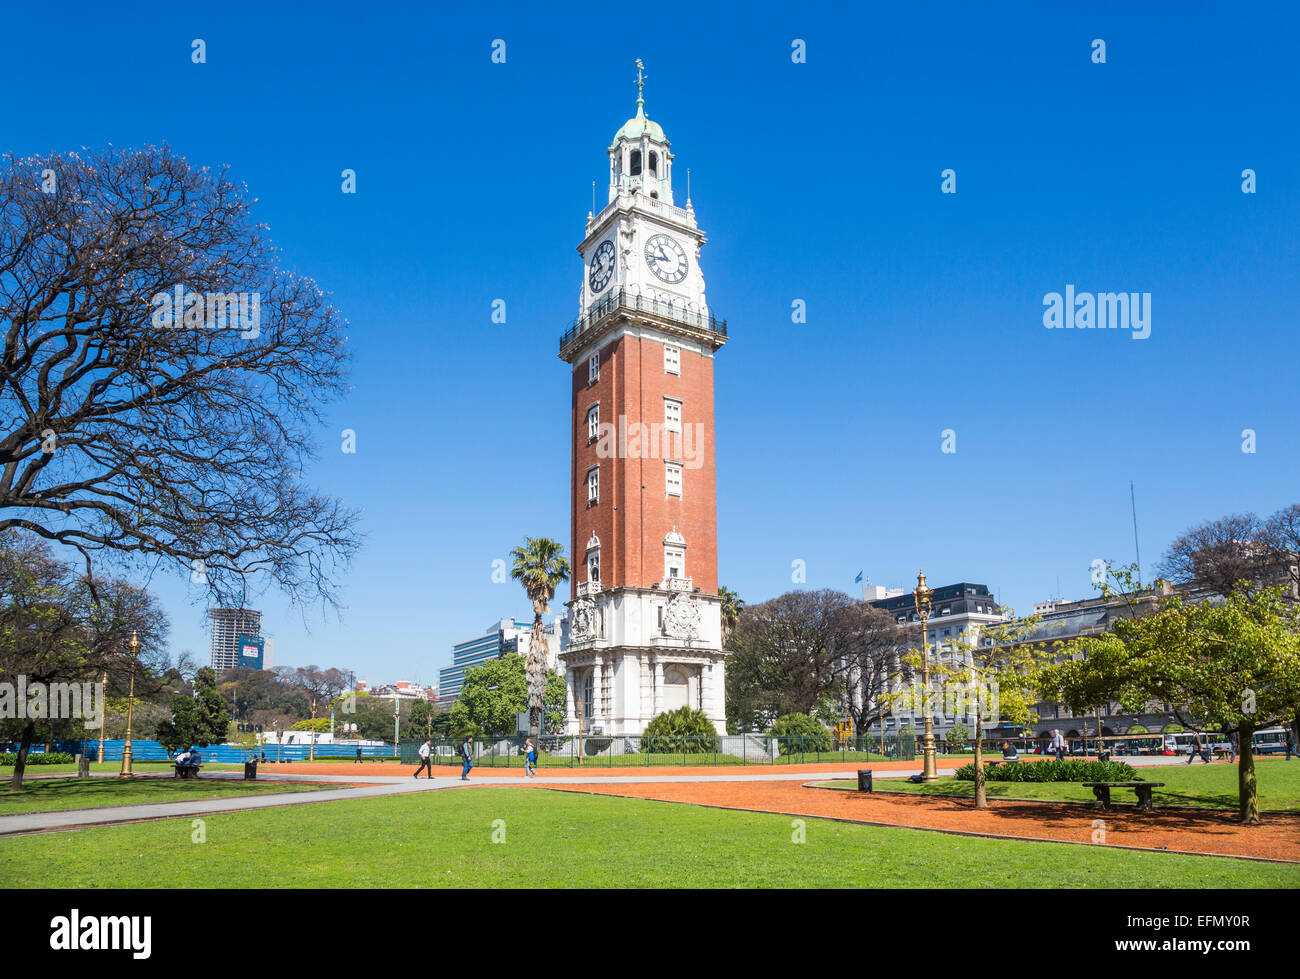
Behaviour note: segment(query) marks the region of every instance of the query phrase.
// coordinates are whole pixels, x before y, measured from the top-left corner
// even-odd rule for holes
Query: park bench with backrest
[[[196,779],[201,766],[201,759],[194,754],[190,754],[175,762],[174,767],[175,777],[186,779]]]
[[[1110,790],[1114,788],[1133,788],[1138,799],[1137,806],[1139,810],[1151,811],[1154,807],[1152,801],[1152,792],[1154,788],[1163,787],[1164,783],[1156,783],[1141,781],[1130,781],[1128,782],[1087,782],[1081,783],[1086,787],[1091,787],[1096,798],[1106,810],[1111,808]]]

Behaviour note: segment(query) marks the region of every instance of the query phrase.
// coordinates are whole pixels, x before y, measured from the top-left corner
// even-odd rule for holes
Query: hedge
[[[72,764],[75,760],[73,755],[64,753],[51,752],[49,753],[29,753],[26,759],[26,766],[43,765]],[[12,767],[17,765],[17,753],[0,753],[0,766]]]
[[[1003,763],[992,767],[985,765],[985,781],[1008,782],[1076,782],[1099,781],[1131,781],[1139,779],[1137,771],[1127,763],[1115,761],[1102,762],[1098,761],[1066,760],[1023,763]],[[975,766],[970,762],[953,773],[958,780],[975,781]]]

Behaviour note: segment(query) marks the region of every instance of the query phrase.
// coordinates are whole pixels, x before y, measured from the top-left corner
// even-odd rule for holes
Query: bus
[[[1287,736],[1286,731],[1280,727],[1275,727],[1254,732],[1252,741],[1255,754],[1261,754],[1280,753],[1286,751]]]
[[[1192,731],[1165,735],[1165,754],[1172,753],[1177,755],[1190,754],[1193,736]],[[1228,738],[1225,734],[1217,732],[1200,732],[1202,746],[1207,752],[1230,750],[1230,743]]]

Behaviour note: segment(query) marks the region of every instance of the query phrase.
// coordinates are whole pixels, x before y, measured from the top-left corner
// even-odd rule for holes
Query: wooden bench
[[[188,765],[174,764],[174,776],[183,779],[196,779],[201,766],[199,765]]]
[[[1104,809],[1111,809],[1110,789],[1115,788],[1133,788],[1138,799],[1137,810],[1149,811],[1153,810],[1152,795],[1153,789],[1157,787],[1163,787],[1165,783],[1137,782],[1089,782],[1081,783],[1086,787],[1091,787],[1096,798]]]

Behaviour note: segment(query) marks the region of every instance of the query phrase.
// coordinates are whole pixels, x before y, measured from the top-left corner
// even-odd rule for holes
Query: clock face
[[[589,277],[589,285],[592,293],[598,293],[604,290],[611,280],[615,267],[615,249],[611,241],[606,240],[596,250],[591,261]]]
[[[686,255],[681,245],[667,235],[658,234],[651,237],[646,243],[645,254],[648,267],[662,280],[669,283],[680,283],[685,277],[688,270],[688,263]]]

